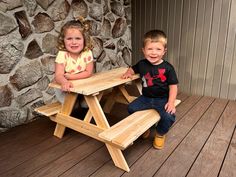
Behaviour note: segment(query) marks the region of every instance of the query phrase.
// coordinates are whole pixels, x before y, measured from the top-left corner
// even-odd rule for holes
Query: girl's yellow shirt
[[[65,70],[66,73],[75,74],[81,72],[85,70],[88,63],[93,62],[93,57],[91,49],[86,51],[82,52],[77,59],[73,59],[70,55],[69,52],[65,51],[59,51],[56,58],[55,62],[59,64],[64,64]]]

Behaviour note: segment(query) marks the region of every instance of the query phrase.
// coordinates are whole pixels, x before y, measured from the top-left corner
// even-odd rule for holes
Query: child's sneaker
[[[149,128],[147,131],[142,134],[142,138],[145,139],[149,138],[151,132]]]
[[[163,134],[163,136],[156,134],[154,138],[153,145],[153,147],[159,150],[163,149],[165,140],[165,136]]]

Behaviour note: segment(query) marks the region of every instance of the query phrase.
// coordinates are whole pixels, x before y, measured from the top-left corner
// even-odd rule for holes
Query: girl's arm
[[[94,62],[89,62],[91,63],[88,63],[85,70],[81,72],[76,74],[72,74],[66,73],[64,75],[65,78],[69,80],[74,80],[87,78],[91,76],[92,76],[94,67]]]
[[[55,68],[55,80],[57,83],[61,85],[61,89],[64,91],[70,91],[70,87],[71,88],[73,87],[72,83],[67,80],[64,76],[64,64],[62,64],[56,63]]]
[[[174,114],[176,111],[175,105],[174,105],[177,95],[177,89],[178,91],[177,85],[169,85],[169,98],[167,104],[165,106],[166,111],[169,113]]]

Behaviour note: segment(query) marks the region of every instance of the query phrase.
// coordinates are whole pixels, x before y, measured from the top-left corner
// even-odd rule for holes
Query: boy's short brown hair
[[[149,32],[145,33],[143,41],[143,47],[145,47],[147,40],[151,40],[151,42],[158,42],[162,43],[165,48],[167,47],[167,37],[165,33],[163,31],[159,30],[150,30],[152,31],[147,31]]]

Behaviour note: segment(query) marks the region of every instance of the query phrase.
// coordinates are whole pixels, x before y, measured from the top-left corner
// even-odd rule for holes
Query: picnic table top
[[[132,79],[128,78],[129,79],[123,79],[121,78],[122,74],[124,74],[127,69],[128,68],[122,67],[119,68],[113,69],[112,70],[104,71],[96,73],[92,76],[88,78],[84,79],[76,80],[70,82],[72,82],[74,87],[70,90],[73,92],[85,95],[89,95],[94,94],[107,89],[112,88],[116,86],[124,84],[130,81],[135,80],[139,78],[139,74],[133,75]],[[54,82],[52,83],[50,83],[49,86],[55,88],[60,88],[62,87],[58,84]]]

